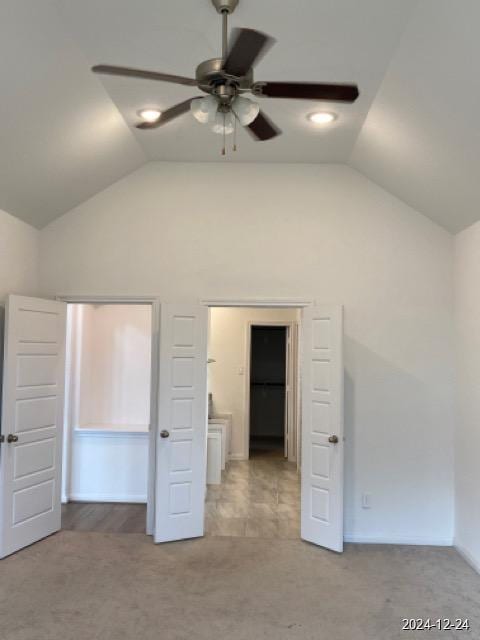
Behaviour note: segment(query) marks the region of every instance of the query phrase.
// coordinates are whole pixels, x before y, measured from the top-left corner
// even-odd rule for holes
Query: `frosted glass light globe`
[[[232,107],[240,122],[242,126],[246,126],[252,123],[259,114],[260,108],[258,104],[247,98],[237,97],[234,101]]]
[[[190,108],[192,113],[198,122],[205,124],[209,122],[214,122],[218,107],[218,102],[216,98],[210,95],[203,98],[198,98],[191,101]]]
[[[234,131],[235,125],[235,119],[234,115],[230,112],[223,112],[217,111],[213,125],[211,130],[215,133],[229,135]]]

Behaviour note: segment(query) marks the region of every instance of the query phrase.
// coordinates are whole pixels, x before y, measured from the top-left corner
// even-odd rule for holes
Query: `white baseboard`
[[[462,557],[476,572],[480,574],[480,563],[466,548],[454,541],[454,546],[457,551]]]
[[[72,493],[69,497],[69,501],[88,502],[110,502],[133,503],[147,503],[147,495],[129,494],[116,494],[78,493]]]
[[[229,455],[229,460],[232,461],[237,460],[235,461],[242,460],[247,460],[247,459],[244,454],[240,453],[232,453],[230,454]]]
[[[389,536],[381,535],[369,535],[346,533],[344,536],[344,542],[367,544],[384,544],[407,545],[443,546],[453,546],[453,538],[437,538],[410,536],[399,536],[393,535]]]

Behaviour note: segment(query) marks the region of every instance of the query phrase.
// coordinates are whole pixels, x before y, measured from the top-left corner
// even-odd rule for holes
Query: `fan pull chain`
[[[225,112],[223,112],[223,141],[222,156],[225,156],[226,154],[226,128],[225,130],[226,124],[226,119]]]
[[[237,150],[236,138],[237,134],[237,119],[235,114],[233,111],[234,115],[234,131],[233,148],[233,152],[236,152]]]

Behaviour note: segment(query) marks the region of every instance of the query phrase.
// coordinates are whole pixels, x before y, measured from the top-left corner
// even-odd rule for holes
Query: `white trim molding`
[[[246,460],[248,459],[243,452],[241,453],[237,453],[239,452],[235,453],[231,453],[229,456],[229,460],[234,461],[241,461]]]
[[[404,545],[442,546],[450,547],[453,546],[453,538],[435,538],[419,536],[385,535],[368,535],[349,533],[345,533],[344,537],[344,541],[348,543],[369,544],[381,544]]]
[[[314,300],[301,298],[264,298],[266,299],[250,298],[241,299],[235,298],[216,298],[212,299],[201,299],[200,304],[211,307],[253,307],[276,308],[302,308],[314,305]]]
[[[74,493],[69,495],[68,501],[83,502],[130,503],[147,503],[147,495],[137,494],[114,494],[92,493]]]
[[[152,304],[160,300],[160,296],[138,296],[134,295],[130,296],[100,295],[76,295],[60,294],[55,296],[55,299],[64,302],[74,304]]]

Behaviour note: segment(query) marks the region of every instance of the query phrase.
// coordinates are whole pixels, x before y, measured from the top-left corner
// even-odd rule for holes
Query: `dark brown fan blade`
[[[159,118],[154,122],[142,122],[136,125],[137,128],[142,129],[153,129],[157,128],[178,117],[182,115],[190,110],[190,103],[196,98],[191,98],[183,102],[177,104],[162,112]]]
[[[256,82],[252,88],[252,92],[257,95],[273,98],[286,98],[312,100],[321,100],[337,102],[345,102],[352,103],[359,97],[359,91],[357,85],[292,82]]]
[[[264,112],[260,111],[258,115],[253,122],[246,127],[254,138],[259,141],[269,140],[281,134],[281,130],[266,116]]]
[[[223,66],[223,70],[230,75],[238,77],[244,77],[254,65],[268,50],[274,44],[275,39],[261,32],[255,30],[242,28],[232,30],[232,40],[230,48]]]
[[[130,77],[144,79],[168,82],[192,86],[198,85],[195,79],[175,75],[165,74],[158,72],[122,67],[106,65],[97,65],[91,68],[94,73],[126,77]]]

